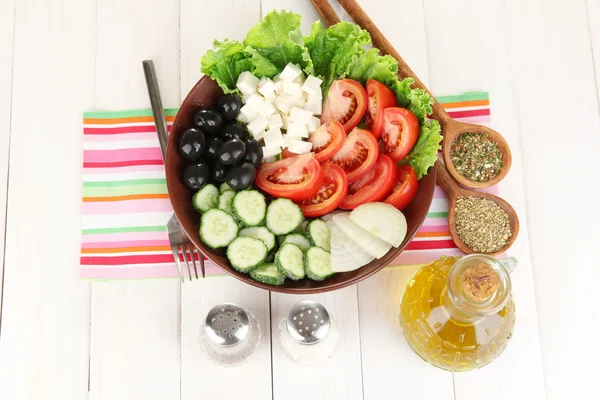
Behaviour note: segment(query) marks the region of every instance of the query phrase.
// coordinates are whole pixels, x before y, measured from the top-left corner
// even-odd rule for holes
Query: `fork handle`
[[[166,160],[167,142],[167,128],[166,119],[162,103],[156,71],[152,60],[143,60],[143,67],[151,105],[153,115],[162,154],[163,160]]]

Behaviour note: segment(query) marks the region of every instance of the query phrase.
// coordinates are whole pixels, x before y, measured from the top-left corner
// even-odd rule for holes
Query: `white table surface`
[[[308,0],[0,0],[0,221],[0,253],[4,255],[0,323],[0,399],[340,399],[599,399],[600,383],[596,372],[600,349],[593,340],[600,325],[600,303],[594,290],[600,275],[595,259],[600,218],[594,195],[599,192],[597,151],[600,146],[600,0],[361,0],[361,4],[419,76],[438,96],[474,90],[489,90],[493,117],[492,126],[505,135],[513,150],[513,169],[501,186],[501,193],[518,211],[522,229],[512,252],[522,263],[512,276],[518,316],[513,339],[504,354],[492,364],[476,372],[453,374],[432,368],[410,352],[399,331],[396,315],[401,290],[414,268],[388,268],[358,285],[312,298],[325,304],[343,332],[335,357],[317,367],[298,367],[285,357],[272,331],[299,297],[261,291],[224,275],[181,285],[178,281],[90,283],[77,280],[80,238],[82,112],[88,110],[145,108],[149,107],[141,66],[142,59],[155,59],[165,106],[176,107],[200,75],[199,60],[214,38],[242,39],[246,31],[271,9],[287,9],[303,14],[305,30],[317,16]],[[264,329],[261,344],[251,360],[239,368],[217,368],[203,357],[197,338],[200,324],[210,307],[223,301],[237,302],[255,313]],[[347,19],[336,2],[334,8]]]

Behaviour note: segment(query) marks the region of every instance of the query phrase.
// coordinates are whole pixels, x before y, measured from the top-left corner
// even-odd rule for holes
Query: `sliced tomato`
[[[260,189],[273,196],[287,198],[296,201],[300,201],[311,197],[315,195],[321,187],[323,183],[323,169],[312,154],[304,154],[268,163],[263,163],[260,167],[256,177],[255,182]]]
[[[315,157],[318,162],[322,162],[327,160],[343,147],[344,141],[346,138],[346,133],[340,122],[333,120],[327,122],[319,127],[307,140],[313,144],[312,150],[315,154]]]
[[[339,121],[343,126],[346,133],[350,132],[355,127],[356,127],[362,118],[367,108],[367,95],[360,83],[351,79],[344,79],[334,81],[329,90],[327,97],[325,101],[323,113],[321,117],[321,123],[325,123],[334,120]]]
[[[400,210],[404,209],[414,198],[418,189],[418,180],[415,172],[413,168],[405,165],[406,166],[398,166],[398,177],[393,192],[382,202],[392,205]]]
[[[334,164],[324,163],[322,167],[324,172],[324,180],[323,184],[315,196],[309,198],[298,203],[305,217],[309,218],[320,217],[334,210],[343,202],[347,195],[348,191],[348,183],[346,175],[341,167]]]
[[[328,162],[341,166],[348,178],[348,182],[353,182],[359,179],[367,173],[375,164],[379,155],[379,148],[376,139],[371,135],[369,131],[356,128],[351,132],[347,136],[342,147]]]
[[[380,138],[384,125],[384,109],[392,107],[397,107],[397,101],[396,97],[390,88],[384,84],[373,79],[368,79],[366,86],[366,90],[368,98],[368,105],[366,115],[366,121],[370,131],[376,138]]]
[[[379,201],[386,197],[392,190],[397,180],[398,171],[394,162],[387,156],[383,155],[379,155],[375,166],[360,179],[350,184],[348,190],[348,195],[345,200],[340,206],[340,208],[347,209],[353,209],[362,204]]]
[[[392,107],[384,110],[384,123],[382,137],[381,137],[384,150],[384,153],[397,162],[403,158],[411,151],[417,140],[419,135],[419,124],[417,119],[412,112],[404,108]]]

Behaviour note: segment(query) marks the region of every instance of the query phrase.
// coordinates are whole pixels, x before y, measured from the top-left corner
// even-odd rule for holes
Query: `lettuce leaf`
[[[237,92],[236,85],[237,79],[240,73],[251,69],[253,64],[250,58],[243,50],[243,46],[239,41],[226,40],[221,42],[216,39],[213,43],[213,49],[208,50],[201,59],[201,72],[207,75],[216,81],[225,93],[230,93]]]
[[[419,137],[412,150],[404,159],[400,161],[400,164],[410,165],[415,171],[418,179],[420,179],[427,174],[429,168],[435,164],[438,152],[441,148],[440,144],[442,140],[440,123],[436,120],[432,119],[428,119],[421,124]]]
[[[282,71],[269,60],[263,56],[256,50],[250,46],[246,46],[244,50],[250,55],[252,63],[252,68],[251,70],[254,75],[260,78],[265,77],[271,78]]]
[[[307,50],[303,43],[303,39],[300,28],[302,18],[299,14],[283,11],[273,11],[268,14],[255,26],[251,28],[243,42],[246,49],[250,48],[254,49],[253,54],[258,54],[271,63],[276,68],[280,71],[289,63],[299,64],[305,70],[312,70],[312,64]],[[255,61],[258,65],[259,72],[263,72],[262,69],[266,64],[263,59],[256,57]],[[269,71],[273,68],[269,67]]]
[[[310,35],[304,38],[304,42],[314,66],[314,73],[322,78],[324,82],[322,91],[326,92],[333,80],[343,78],[348,74],[350,65],[354,59],[364,53],[364,45],[371,44],[371,39],[367,31],[361,29],[358,25],[348,22],[341,22],[325,29],[321,23],[318,21],[312,24]]]
[[[398,68],[397,61],[392,57],[388,55],[382,56],[377,49],[373,48],[365,52],[359,56],[354,56],[352,62],[349,67],[349,71],[347,77],[355,80],[359,82],[364,86],[369,79],[373,79],[392,87],[398,80],[397,76]]]

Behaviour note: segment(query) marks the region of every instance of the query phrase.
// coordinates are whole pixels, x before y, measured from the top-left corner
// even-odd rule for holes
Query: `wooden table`
[[[415,268],[388,268],[356,286],[312,298],[325,304],[343,332],[335,357],[317,367],[299,367],[285,357],[275,336],[277,324],[300,297],[270,293],[243,285],[229,276],[215,277],[181,285],[177,280],[104,283],[86,283],[77,279],[80,238],[82,115],[83,110],[145,108],[149,106],[141,66],[142,59],[155,59],[165,106],[176,107],[199,77],[199,59],[215,37],[239,39],[271,9],[289,9],[304,15],[304,30],[318,17],[308,0],[76,0],[0,0],[0,219],[0,253],[4,254],[0,336],[0,399],[283,399],[598,399],[600,381],[594,372],[600,352],[592,334],[599,328],[600,304],[593,288],[600,274],[592,262],[600,219],[591,194],[599,190],[592,171],[600,141],[600,0],[513,0],[362,0],[361,4],[420,77],[438,96],[480,89],[490,91],[494,128],[505,134],[513,150],[513,169],[501,186],[501,195],[511,202],[521,217],[522,230],[512,252],[522,263],[512,276],[518,315],[514,336],[505,353],[491,365],[472,373],[452,374],[430,367],[411,352],[401,336],[397,322],[397,305],[402,288]],[[263,329],[263,339],[254,357],[241,367],[224,369],[205,359],[198,344],[198,329],[209,308],[222,301],[238,302],[256,314]],[[586,322],[576,332],[578,319]]]

